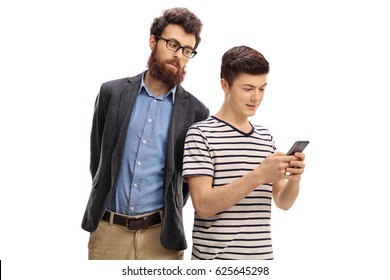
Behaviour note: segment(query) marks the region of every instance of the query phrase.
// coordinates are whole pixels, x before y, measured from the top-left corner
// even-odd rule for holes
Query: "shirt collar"
[[[172,103],[174,104],[177,87],[176,85],[170,89],[167,93],[164,94],[159,96],[155,96],[146,86],[145,82],[144,81],[144,77],[146,72],[147,71],[143,72],[141,82],[140,88],[138,92],[138,94],[141,93],[142,89],[144,88],[146,92],[150,97],[162,100],[165,100],[167,97],[172,96]]]

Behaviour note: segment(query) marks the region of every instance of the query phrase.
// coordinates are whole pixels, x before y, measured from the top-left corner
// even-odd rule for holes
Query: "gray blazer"
[[[116,80],[107,82],[102,85],[96,101],[91,134],[91,147],[90,170],[92,177],[92,187],[89,199],[82,222],[82,229],[91,232],[95,231],[114,193],[124,147],[125,139],[134,103],[140,86],[142,73],[134,77]],[[195,97],[178,85],[169,131],[164,184],[164,215],[162,223],[161,243],[166,249],[175,250],[185,250],[187,245],[184,231],[182,209],[189,196],[188,185],[182,181],[182,171],[183,150],[186,133],[188,129],[193,123],[206,119],[209,115],[209,110]]]

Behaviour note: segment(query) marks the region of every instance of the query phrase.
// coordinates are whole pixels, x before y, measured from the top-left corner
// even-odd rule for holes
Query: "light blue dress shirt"
[[[146,213],[158,210],[163,208],[164,175],[169,124],[171,118],[176,90],[176,86],[167,93],[158,97],[148,90],[144,82],[144,73],[142,79],[141,86],[137,96],[128,128],[121,165],[119,172],[115,193],[109,205],[108,209],[115,212],[132,216]]]

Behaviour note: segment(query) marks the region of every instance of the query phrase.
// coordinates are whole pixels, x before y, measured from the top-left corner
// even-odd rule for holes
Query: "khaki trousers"
[[[124,226],[113,224],[111,217],[111,222],[103,221],[100,222],[96,231],[90,234],[90,237],[88,246],[89,252],[88,256],[89,260],[182,260],[184,257],[184,251],[173,251],[165,249],[160,242],[161,224],[150,227],[146,229],[136,230],[129,230]]]

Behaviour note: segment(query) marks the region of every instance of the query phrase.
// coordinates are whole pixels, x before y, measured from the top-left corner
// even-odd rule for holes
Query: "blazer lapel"
[[[118,125],[118,129],[119,127],[121,134],[124,130],[126,133],[129,122],[133,108],[139,88],[141,79],[141,74],[137,76],[129,79],[129,82],[124,89],[122,93],[121,100],[119,106]]]
[[[112,165],[112,185],[114,185],[116,181],[116,176],[117,176],[120,164],[121,156],[122,155],[126,138],[127,130],[134,105],[139,88],[142,74],[137,76],[129,79],[129,83],[125,85],[121,94],[118,111],[118,120],[117,118],[118,126],[118,141],[115,149],[114,154]]]

